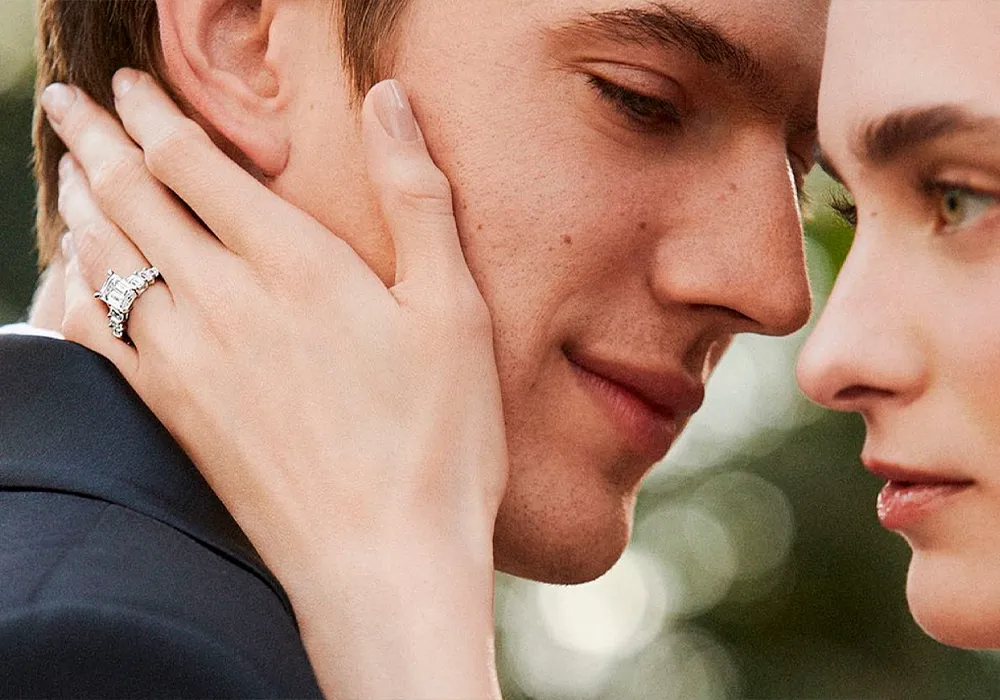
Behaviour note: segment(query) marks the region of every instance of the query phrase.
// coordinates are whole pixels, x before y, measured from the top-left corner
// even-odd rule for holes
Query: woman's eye
[[[857,227],[857,208],[849,194],[843,191],[836,191],[829,199],[828,205],[846,225],[853,229]]]
[[[670,101],[636,92],[595,75],[589,75],[588,81],[602,99],[607,102],[635,126],[645,131],[652,131],[680,125],[680,112]]]
[[[976,192],[960,186],[948,185],[937,185],[933,187],[938,213],[945,231],[953,231],[968,227],[974,223],[998,203],[998,198],[984,193]]]

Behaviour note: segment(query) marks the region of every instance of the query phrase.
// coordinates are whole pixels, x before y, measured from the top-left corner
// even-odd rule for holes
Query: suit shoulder
[[[107,695],[148,694],[190,696],[244,695],[297,696],[319,695],[292,617],[271,587],[239,563],[167,524],[124,507],[96,499],[51,492],[0,492],[0,695],[53,695],[30,684],[21,693],[8,669],[25,669],[17,682],[58,683],[44,688],[72,688],[56,695]],[[67,675],[79,679],[76,686],[64,686]],[[146,689],[128,690],[134,679]],[[191,694],[183,690],[193,683]]]
[[[189,697],[265,697],[274,695],[277,689],[234,649],[200,630],[183,624],[177,620],[120,607],[87,606],[78,604],[53,604],[8,611],[0,621],[0,697],[131,697],[154,696]]]

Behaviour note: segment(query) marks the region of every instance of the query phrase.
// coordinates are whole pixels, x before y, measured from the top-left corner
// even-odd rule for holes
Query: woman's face
[[[1000,3],[992,0],[835,0],[831,9],[819,114],[820,139],[825,162],[853,195],[858,233],[822,318],[799,361],[798,374],[803,389],[814,400],[835,409],[862,413],[868,433],[862,457],[866,467],[889,482],[879,497],[878,512],[884,527],[900,532],[913,549],[907,594],[914,617],[929,634],[948,644],[972,647],[1000,647]]]

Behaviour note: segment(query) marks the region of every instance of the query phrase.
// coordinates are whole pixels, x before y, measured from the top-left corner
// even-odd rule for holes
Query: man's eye
[[[633,126],[645,131],[651,131],[680,125],[680,113],[672,103],[663,99],[642,94],[626,88],[595,75],[589,75],[588,81],[602,99],[608,102],[617,111],[630,121]]]
[[[943,183],[930,183],[927,187],[934,201],[942,226],[942,231],[946,233],[966,228],[974,224],[1000,201],[997,197],[960,186]]]
[[[857,227],[857,211],[856,206],[849,194],[844,191],[840,190],[833,193],[828,200],[828,205],[846,225],[853,229]]]

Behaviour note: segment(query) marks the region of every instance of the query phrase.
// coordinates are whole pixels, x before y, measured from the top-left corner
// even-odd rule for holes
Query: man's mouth
[[[623,435],[631,450],[652,462],[663,458],[691,414],[699,408],[704,398],[704,389],[701,383],[692,379],[684,373],[661,367],[643,366],[605,359],[594,354],[564,349],[565,354],[573,370],[583,386],[603,408]]]

